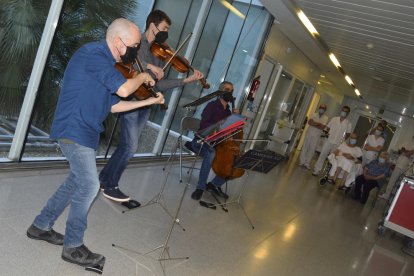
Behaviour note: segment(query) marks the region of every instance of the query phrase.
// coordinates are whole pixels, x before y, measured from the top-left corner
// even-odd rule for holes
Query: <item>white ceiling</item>
[[[349,96],[355,96],[352,89],[345,81],[341,75],[330,62],[325,51],[319,42],[310,35],[295,15],[295,11],[299,8],[303,10],[317,30],[322,39],[336,56],[345,72],[351,77],[356,86],[360,90],[365,101],[369,104],[377,106],[382,106],[391,111],[401,113],[403,108],[407,108],[405,115],[414,116],[414,0],[390,0],[386,1],[374,0],[299,0],[295,2],[288,0],[262,0],[263,5],[274,15],[279,28],[306,54],[310,53],[308,57],[317,64],[339,90]]]

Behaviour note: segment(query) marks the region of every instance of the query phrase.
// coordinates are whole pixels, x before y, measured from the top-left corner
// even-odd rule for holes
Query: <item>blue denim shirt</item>
[[[378,176],[382,174],[385,174],[385,176],[389,176],[390,174],[390,164],[388,163],[381,165],[380,164],[378,160],[372,160],[367,166],[367,174],[370,176],[374,176],[374,177]]]
[[[87,43],[76,51],[69,62],[65,71],[51,131],[50,138],[55,139],[66,138],[86,147],[97,149],[99,144],[99,135],[104,129],[102,124],[114,104],[118,103],[120,99],[115,94],[120,86],[126,81],[120,72],[114,67],[115,61],[105,40],[98,42]]]

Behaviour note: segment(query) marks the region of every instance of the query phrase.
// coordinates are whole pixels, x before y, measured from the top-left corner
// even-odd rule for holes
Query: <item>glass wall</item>
[[[270,139],[270,142],[258,142],[254,144],[254,148],[259,149],[269,149],[283,155],[289,155],[296,144],[298,136],[302,127],[306,111],[312,95],[312,91],[311,87],[287,72],[282,70],[280,77],[277,81],[274,91],[269,91],[269,104],[259,131],[257,135],[254,139]]]
[[[233,1],[232,4],[247,17],[241,18],[223,7],[219,1],[213,1],[209,9],[207,17],[193,60],[193,67],[197,68],[205,74],[207,81],[211,86],[209,90],[204,89],[198,84],[194,84],[188,85],[183,89],[176,112],[170,126],[171,131],[179,132],[179,125],[182,117],[189,116],[200,117],[201,113],[207,102],[192,109],[184,109],[182,106],[208,94],[217,90],[220,82],[227,80],[234,83],[234,95],[236,98],[236,105],[241,103],[240,100],[244,98],[253,72],[258,62],[258,57],[271,17],[265,9],[259,5],[253,5],[252,2],[240,1]],[[170,135],[164,151],[168,153],[170,149],[168,146],[174,144],[170,141],[175,137]]]
[[[150,119],[142,135],[137,154],[151,155],[162,132],[168,132],[160,147],[168,153],[175,141],[176,134],[179,130],[179,123],[184,115],[200,114],[201,106],[187,112],[183,109],[182,105],[216,90],[219,84],[224,78],[235,83],[236,104],[244,97],[244,92],[250,81],[252,72],[257,64],[257,60],[271,17],[260,4],[253,4],[248,1],[229,1],[246,16],[245,20],[233,14],[218,1],[208,0],[165,0],[153,1],[145,0],[125,1],[121,0],[113,1],[30,1],[8,1],[0,6],[2,10],[0,28],[1,47],[0,80],[0,156],[6,161],[14,133],[29,79],[50,6],[54,2],[63,2],[61,14],[43,72],[38,72],[41,76],[33,111],[25,115],[31,118],[22,154],[23,160],[63,158],[56,143],[48,138],[59,93],[60,85],[66,65],[73,53],[84,43],[102,39],[110,22],[117,17],[131,18],[144,32],[146,15],[153,9],[165,10],[172,20],[168,43],[173,48],[177,48],[187,35],[194,31],[194,26],[201,23],[200,32],[192,34],[198,39],[192,45],[192,55],[188,57],[193,67],[203,72],[211,86],[208,91],[204,91],[198,82],[173,91],[164,91],[168,103],[173,92],[180,96],[177,104],[169,107],[168,112],[162,111],[157,107],[153,107]],[[105,156],[111,136],[111,146],[108,150],[108,154],[112,153],[116,145],[120,126],[116,126],[117,114],[111,114],[104,123],[106,130],[102,133],[98,156]],[[186,77],[170,68],[166,71],[166,78]],[[180,53],[186,53],[187,44]],[[208,14],[204,18],[200,19],[200,14]]]
[[[6,160],[12,141],[15,131],[17,122],[35,59],[51,2],[50,0],[43,1],[1,1],[0,6],[0,160]],[[39,147],[48,147],[53,144],[48,140],[48,128],[41,124],[35,123],[28,131],[27,144],[26,149],[29,150]]]

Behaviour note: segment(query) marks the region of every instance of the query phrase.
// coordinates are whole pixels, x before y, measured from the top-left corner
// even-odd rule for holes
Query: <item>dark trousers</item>
[[[370,192],[373,188],[378,187],[378,182],[375,180],[366,180],[363,175],[361,175],[356,178],[355,184],[354,195],[355,199],[360,199],[361,203],[366,203],[367,200]]]

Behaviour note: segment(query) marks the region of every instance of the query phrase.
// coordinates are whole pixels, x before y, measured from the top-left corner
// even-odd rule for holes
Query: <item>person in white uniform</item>
[[[378,124],[373,134],[368,135],[366,142],[364,146],[363,165],[370,163],[371,161],[376,159],[378,155],[378,153],[382,151],[385,141],[384,137],[382,136],[384,131],[384,128],[382,124]]]
[[[325,104],[320,104],[318,112],[313,114],[308,121],[308,126],[304,140],[300,156],[300,166],[307,167],[305,168],[310,169],[310,162],[315,152],[317,146],[320,140],[321,135],[323,130],[328,122],[329,118],[325,114],[327,107]]]
[[[338,189],[345,189],[345,181],[350,173],[355,170],[355,165],[362,162],[362,149],[358,146],[356,146],[357,140],[357,133],[352,133],[347,141],[342,143],[335,151],[328,156],[328,159],[332,166],[329,174],[328,183],[335,184],[335,182],[342,172],[341,183]]]
[[[405,172],[408,168],[410,164],[410,160],[414,155],[414,136],[412,140],[412,141],[405,146],[401,148],[399,157],[398,158],[396,162],[395,167],[390,177],[387,185],[386,190],[383,194],[379,195],[379,197],[385,200],[388,200],[390,196],[394,186],[397,182],[401,175],[405,173]]]
[[[341,112],[340,116],[334,117],[330,121],[327,126],[328,138],[324,144],[319,155],[317,162],[315,163],[314,170],[312,175],[317,176],[321,170],[325,161],[325,160],[330,153],[339,146],[341,142],[347,139],[350,135],[352,128],[351,124],[347,118],[350,112],[350,107],[346,106],[343,106]]]

